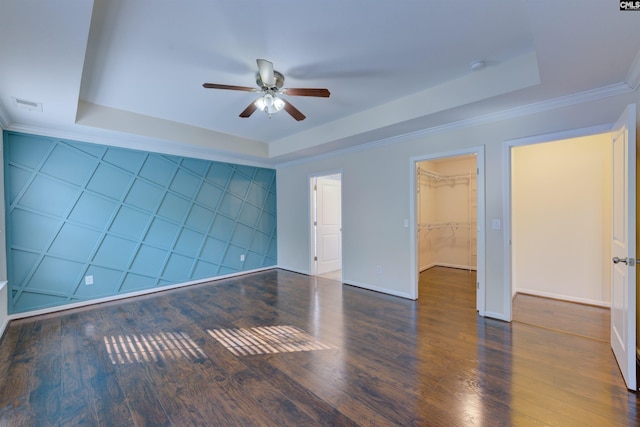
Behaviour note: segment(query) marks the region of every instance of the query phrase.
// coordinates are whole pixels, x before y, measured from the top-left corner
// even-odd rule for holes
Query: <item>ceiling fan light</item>
[[[273,95],[269,94],[265,94],[267,95],[264,95],[263,99],[265,106],[269,109],[273,106],[274,100],[274,99]]]
[[[285,105],[285,102],[280,98],[274,97],[273,103],[273,107],[277,110],[275,111],[279,111],[283,109]]]
[[[280,111],[284,108],[285,104],[283,100],[270,94],[266,94],[255,101],[255,104],[258,109],[270,115],[276,113]]]

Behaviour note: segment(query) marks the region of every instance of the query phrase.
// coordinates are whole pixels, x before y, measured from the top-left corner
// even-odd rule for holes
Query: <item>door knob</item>
[[[626,264],[631,267],[634,267],[635,265],[635,261],[637,261],[633,258],[629,258],[625,257],[626,258],[613,257],[612,260],[614,264],[622,263]]]

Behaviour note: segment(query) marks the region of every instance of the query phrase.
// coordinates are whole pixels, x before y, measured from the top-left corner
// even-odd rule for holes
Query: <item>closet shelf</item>
[[[469,229],[475,226],[475,223],[469,222],[430,222],[432,223],[418,224],[418,230],[426,230],[430,231],[436,229],[445,229],[450,228],[454,230],[459,229]]]
[[[458,181],[465,180],[463,181],[468,182],[476,176],[470,173],[458,175],[444,175],[419,167],[418,168],[417,173],[418,177],[424,177],[431,181],[438,183],[448,183],[452,184]]]

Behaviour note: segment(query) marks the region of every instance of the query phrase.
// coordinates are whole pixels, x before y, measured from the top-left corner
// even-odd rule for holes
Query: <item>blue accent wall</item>
[[[155,288],[276,265],[276,170],[117,148],[6,131],[4,135],[4,155],[9,313],[18,313]],[[85,285],[85,276],[93,276],[93,285]]]

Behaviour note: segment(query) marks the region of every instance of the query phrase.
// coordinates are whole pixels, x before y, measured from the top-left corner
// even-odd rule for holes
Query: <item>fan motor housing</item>
[[[274,89],[275,90],[279,90],[283,87],[285,78],[284,78],[283,74],[275,70],[274,71],[274,86],[270,87],[263,82],[261,78],[260,73],[256,73],[256,84],[264,90]]]

